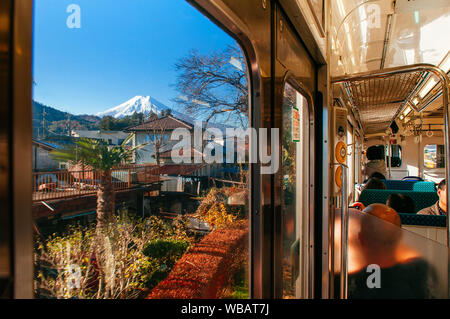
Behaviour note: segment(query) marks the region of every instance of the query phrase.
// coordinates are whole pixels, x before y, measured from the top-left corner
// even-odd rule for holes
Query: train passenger
[[[348,297],[354,299],[425,299],[434,297],[434,289],[437,284],[437,278],[435,270],[423,258],[415,258],[404,260],[398,253],[399,244],[402,237],[401,222],[399,215],[391,208],[383,204],[372,204],[365,208],[362,215],[360,231],[358,235],[361,253],[367,266],[359,271],[348,276]],[[373,272],[374,267],[379,267],[379,273]]]
[[[423,209],[416,214],[423,215],[447,215],[447,197],[446,182],[444,178],[438,185],[437,193],[439,197],[439,200],[433,205],[429,207]]]
[[[378,172],[374,172],[370,177],[371,178],[377,178],[381,180],[386,180],[385,176],[382,174]]]
[[[387,172],[385,158],[384,160],[384,155],[382,150],[380,147],[372,146],[367,149],[367,154],[366,154],[368,161],[365,166],[363,170],[363,174],[367,176],[367,179],[371,177],[373,173],[377,172],[385,176]]]
[[[379,179],[375,177],[371,177],[364,186],[362,190],[362,191],[366,189],[386,189],[386,185]]]
[[[389,196],[387,200],[386,205],[392,208],[398,213],[415,213],[415,206],[414,202],[411,197],[398,193],[394,193]]]
[[[375,177],[372,177],[362,186],[361,190],[357,190],[358,196],[359,197],[362,192],[366,189],[386,189],[386,185],[379,179]],[[356,201],[351,207],[359,210],[362,211],[365,207],[363,203]]]

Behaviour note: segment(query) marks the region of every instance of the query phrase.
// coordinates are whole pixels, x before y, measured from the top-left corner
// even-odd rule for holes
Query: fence
[[[101,176],[100,171],[89,169],[84,170],[44,172],[33,173],[33,201],[38,201],[86,195],[96,193],[100,184]],[[111,170],[113,188],[117,191],[154,183],[159,182],[160,171],[159,166],[153,165],[128,165],[115,168]]]

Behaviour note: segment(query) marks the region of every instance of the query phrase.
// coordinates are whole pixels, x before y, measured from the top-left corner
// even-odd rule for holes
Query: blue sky
[[[35,0],[33,54],[34,100],[73,114],[94,114],[120,104],[137,95],[150,95],[168,106],[173,106],[171,99],[178,95],[170,85],[175,82],[176,74],[173,66],[176,61],[187,54],[189,50],[195,49],[203,53],[219,50],[235,42],[233,39],[184,0]],[[71,15],[65,11],[70,4],[77,4],[81,10],[81,28],[70,29],[67,25],[67,18]]]

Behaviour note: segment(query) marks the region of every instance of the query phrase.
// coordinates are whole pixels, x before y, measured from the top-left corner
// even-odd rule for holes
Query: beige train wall
[[[434,241],[438,242],[443,245],[447,245],[447,231],[445,227],[420,226],[412,225],[403,225],[402,228],[409,231],[417,234]]]

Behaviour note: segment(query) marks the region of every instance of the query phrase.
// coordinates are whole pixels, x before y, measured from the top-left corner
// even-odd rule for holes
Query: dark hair
[[[376,146],[372,146],[367,149],[367,153],[366,154],[367,158],[369,161],[374,160],[380,160],[384,159],[384,146],[382,145],[378,145]]]
[[[437,188],[441,190],[445,189],[446,185],[446,180],[444,179],[439,183]]]
[[[414,202],[411,197],[398,193],[394,193],[389,196],[387,200],[386,205],[392,208],[398,213],[415,213],[415,206]]]
[[[363,190],[368,189],[386,189],[386,187],[384,183],[379,179],[375,177],[373,177],[368,180],[363,189]]]
[[[369,177],[372,178],[376,178],[381,180],[385,180],[386,179],[384,175],[379,172],[375,172]]]

